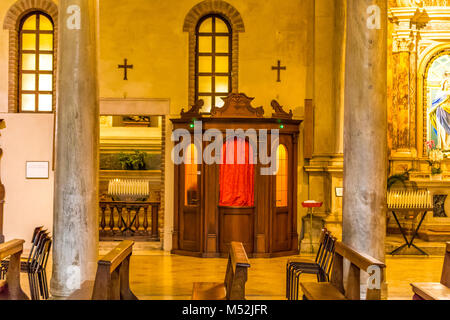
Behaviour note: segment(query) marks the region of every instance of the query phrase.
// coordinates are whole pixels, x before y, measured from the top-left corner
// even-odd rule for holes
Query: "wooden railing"
[[[160,202],[131,202],[109,201],[100,201],[99,223],[100,239],[104,241],[131,239],[145,241],[159,241],[160,237],[158,227]]]

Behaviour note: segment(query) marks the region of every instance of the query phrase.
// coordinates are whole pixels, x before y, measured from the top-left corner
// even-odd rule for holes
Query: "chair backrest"
[[[317,263],[323,268],[324,265],[328,258],[331,253],[328,249],[329,249],[330,242],[332,238],[331,233],[332,232],[326,231],[325,232],[323,242],[323,247],[322,252],[317,262],[315,263]]]
[[[247,280],[247,271],[250,265],[244,246],[241,242],[231,242],[225,279],[226,297],[227,300],[245,300],[245,284]]]
[[[327,277],[329,280],[330,273],[333,263],[334,259],[335,247],[337,242],[337,238],[330,235],[326,244],[325,249],[327,253],[327,255],[321,266]]]
[[[324,228],[321,231],[321,233],[319,243],[319,247],[316,255],[315,262],[318,263],[322,255],[324,248],[324,244],[326,236],[327,230],[328,229]]]
[[[441,283],[446,286],[450,288],[450,243],[449,241],[446,245],[446,249],[445,253],[443,270],[442,272]]]
[[[48,238],[48,233],[46,230],[42,230],[38,232],[38,233],[35,240],[35,248],[32,255],[29,256],[28,261],[28,267],[30,268],[29,272],[35,272],[37,271],[39,267],[39,263],[41,256],[43,252],[43,249]]]
[[[34,229],[31,241],[32,246],[31,247],[30,252],[28,257],[28,261],[31,261],[32,255],[33,257],[34,251],[35,249],[37,244],[37,240],[39,233],[43,228],[43,226],[39,226],[41,227],[37,227]]]
[[[129,266],[132,253],[133,241],[123,241],[99,261],[92,296],[92,300],[138,300],[131,290],[129,284]]]
[[[372,257],[357,251],[341,242],[337,241],[335,247],[335,252],[331,282],[336,288],[350,300],[360,300],[360,278],[360,269],[368,273],[373,272],[378,272],[378,281],[379,287],[376,285],[367,289],[366,298],[368,300],[381,300],[381,285],[384,280],[386,267],[384,263]],[[344,291],[344,259],[350,260],[350,268],[347,277],[347,287]]]

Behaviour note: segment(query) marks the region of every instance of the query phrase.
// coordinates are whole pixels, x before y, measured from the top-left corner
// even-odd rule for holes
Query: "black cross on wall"
[[[281,62],[279,59],[278,62],[277,66],[273,66],[272,69],[272,70],[276,70],[277,72],[277,82],[281,82],[281,71],[283,70],[287,70],[286,66],[281,67]]]
[[[128,65],[128,61],[125,57],[124,62],[124,64],[123,65],[119,65],[118,68],[121,69],[121,68],[124,69],[124,80],[128,80],[128,69],[133,69],[133,65]]]

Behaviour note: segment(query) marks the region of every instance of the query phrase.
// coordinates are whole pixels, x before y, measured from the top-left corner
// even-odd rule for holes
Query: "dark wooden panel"
[[[237,242],[242,242],[247,253],[253,253],[254,247],[254,208],[232,208],[220,207],[219,210],[220,219],[219,234],[219,249],[220,253],[224,254],[228,252],[230,248],[230,244],[232,241]]]
[[[274,234],[273,235],[274,240],[273,243],[274,246],[273,251],[276,252],[283,251],[287,251],[291,249],[290,235],[289,212],[288,210],[280,210],[278,209],[274,216],[273,225],[273,230]]]
[[[188,250],[199,251],[199,235],[200,237],[199,226],[198,212],[197,208],[191,208],[185,207],[181,216],[182,220],[182,226],[183,226],[180,239],[180,249],[184,250]]]

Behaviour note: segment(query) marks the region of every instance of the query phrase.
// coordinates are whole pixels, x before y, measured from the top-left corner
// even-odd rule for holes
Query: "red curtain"
[[[220,206],[235,207],[250,207],[254,206],[254,164],[252,163],[253,151],[251,147],[247,141],[240,139],[236,139],[233,141],[229,141],[224,144],[222,154],[223,164],[220,165]],[[244,164],[238,164],[238,154],[245,146],[245,160]],[[230,148],[234,148],[234,161],[233,163],[229,154],[227,163],[227,149],[230,150]]]

